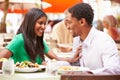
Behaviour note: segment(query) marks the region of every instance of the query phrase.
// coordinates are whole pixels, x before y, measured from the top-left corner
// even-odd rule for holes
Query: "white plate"
[[[35,72],[39,70],[39,68],[20,68],[16,67],[15,70],[17,72]]]
[[[86,67],[82,67],[74,66],[60,66],[62,67],[58,68],[58,73],[63,73],[73,71],[89,71],[90,69]]]
[[[39,70],[42,71],[40,70],[45,70],[46,68],[46,66],[44,65],[39,65]]]
[[[44,65],[39,65],[39,67],[37,68],[27,68],[29,67],[25,68],[21,68],[15,67],[15,71],[18,72],[32,72],[41,71],[46,69],[46,66]]]

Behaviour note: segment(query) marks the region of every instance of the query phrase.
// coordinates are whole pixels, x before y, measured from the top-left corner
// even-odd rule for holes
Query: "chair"
[[[120,42],[116,42],[116,43],[118,50],[119,56],[120,54]]]
[[[4,38],[4,42],[3,47],[7,46],[12,39],[13,38]]]
[[[79,72],[75,73],[77,72],[70,74],[72,73],[69,73],[61,75],[61,80],[120,80],[120,75],[99,75],[85,74],[80,74]]]

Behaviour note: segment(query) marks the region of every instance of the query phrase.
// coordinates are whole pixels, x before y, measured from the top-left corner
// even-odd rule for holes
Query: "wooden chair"
[[[77,72],[78,73],[69,73],[61,75],[61,80],[120,80],[120,75],[99,75],[85,74],[81,74]]]
[[[13,38],[4,38],[4,42],[3,47],[7,46],[12,39]]]
[[[4,47],[11,41],[14,36],[14,34],[4,33],[5,34],[0,34],[0,39],[1,37],[0,43],[0,47]]]

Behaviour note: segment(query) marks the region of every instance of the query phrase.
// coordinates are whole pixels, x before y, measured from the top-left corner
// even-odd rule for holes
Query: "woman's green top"
[[[12,52],[12,56],[10,57],[14,60],[15,64],[17,62],[27,61],[30,61],[30,58],[28,54],[25,49],[24,43],[24,39],[22,34],[19,34],[15,36],[12,40],[6,47],[6,48]],[[44,49],[45,47],[44,52],[45,53],[47,54],[49,50],[49,48],[47,44],[46,44],[44,40]],[[39,64],[43,63],[42,62],[42,58],[41,60],[40,56],[37,56],[36,58],[36,62]]]

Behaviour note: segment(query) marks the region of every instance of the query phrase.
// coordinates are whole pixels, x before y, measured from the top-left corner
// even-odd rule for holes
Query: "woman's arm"
[[[82,56],[79,56],[79,53],[75,53],[74,57],[70,58],[67,58],[59,57],[56,55],[51,51],[49,51],[46,55],[47,57],[51,59],[55,59],[61,61],[67,61],[71,63],[74,62],[78,61],[78,59]]]
[[[13,54],[7,49],[3,49],[0,53],[0,59],[7,58],[7,59]],[[0,70],[2,66],[2,60],[0,63]]]
[[[6,49],[3,49],[0,53],[0,58],[8,58],[12,56],[12,52],[5,48]]]

